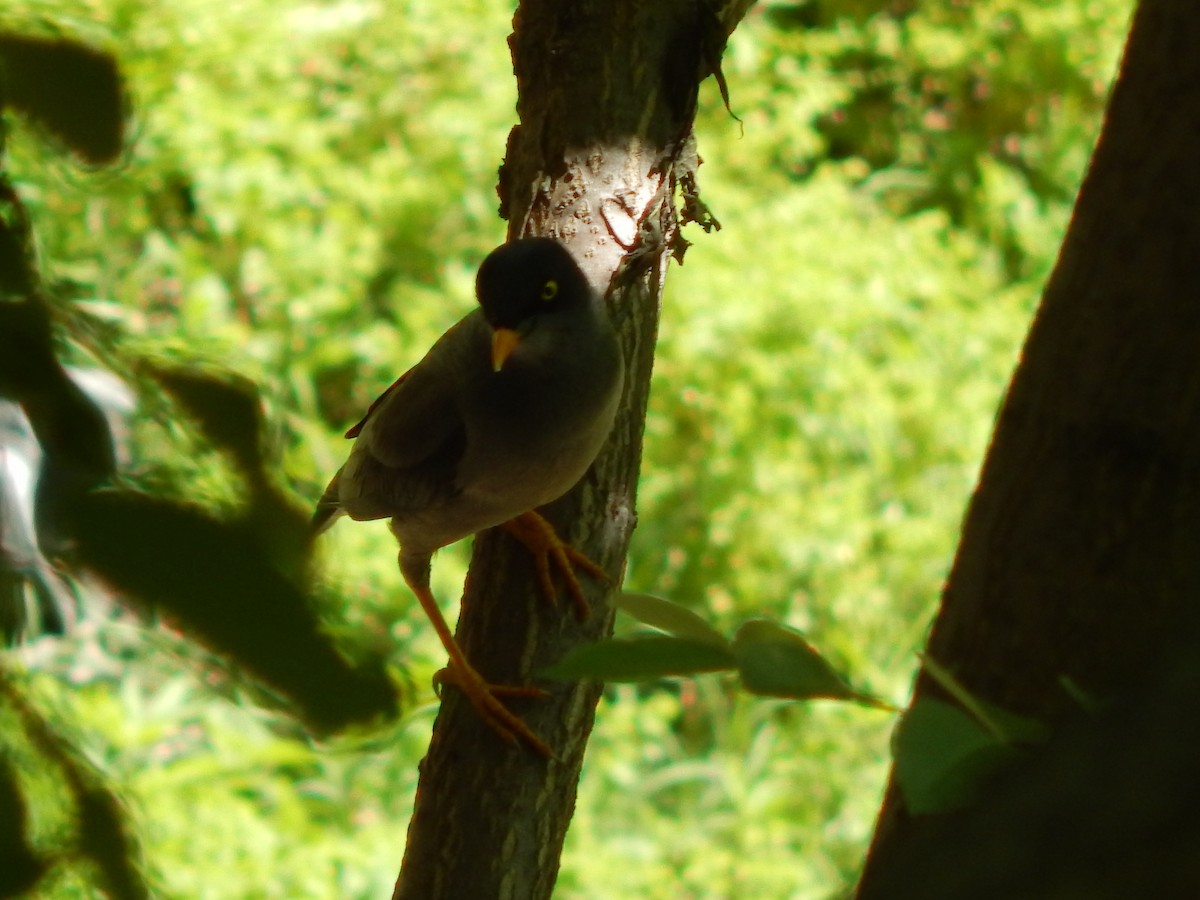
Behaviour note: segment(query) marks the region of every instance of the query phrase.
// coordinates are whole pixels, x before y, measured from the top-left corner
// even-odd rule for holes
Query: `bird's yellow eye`
[[[543,286],[540,293],[540,298],[544,301],[549,301],[555,298],[558,292],[558,283],[554,280],[548,280]]]

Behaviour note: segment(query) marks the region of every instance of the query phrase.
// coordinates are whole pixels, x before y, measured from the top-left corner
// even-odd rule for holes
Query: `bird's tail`
[[[343,512],[340,502],[340,484],[341,470],[339,469],[323,493],[314,510],[311,520],[311,528],[314,536],[321,534],[333,525]]]

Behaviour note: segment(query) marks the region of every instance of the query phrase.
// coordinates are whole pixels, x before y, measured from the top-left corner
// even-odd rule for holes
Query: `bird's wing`
[[[461,406],[459,402],[461,370],[472,362],[485,366],[489,349],[486,324],[479,315],[472,313],[448,330],[434,345],[422,360],[389,387],[373,404],[364,420],[350,430],[358,440],[356,451],[364,449],[377,461],[390,468],[401,469],[424,466],[433,456],[444,457],[447,443],[458,443],[455,436],[463,431]]]
[[[349,439],[357,438],[368,420],[376,410],[385,400],[408,376],[411,369],[393,382],[390,386],[371,403],[367,411],[357,423],[345,432],[344,438]]]
[[[328,524],[340,509],[356,519],[391,517],[416,511],[458,493],[457,473],[466,445],[466,432],[459,398],[462,373],[473,365],[487,367],[489,343],[488,328],[480,315],[471,314],[450,329],[418,364],[399,378],[372,405],[364,419],[347,433],[358,439],[348,461],[325,492],[314,520],[318,527]]]

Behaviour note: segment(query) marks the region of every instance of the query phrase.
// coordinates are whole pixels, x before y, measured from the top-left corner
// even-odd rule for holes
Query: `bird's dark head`
[[[527,238],[499,246],[484,260],[477,275],[476,292],[485,317],[493,327],[517,328],[531,317],[567,311],[587,304],[592,292],[584,275],[568,251],[557,241],[547,238]]]
[[[518,344],[542,323],[564,322],[586,310],[591,300],[592,290],[581,270],[569,253],[560,243],[548,238],[527,238],[499,246],[484,260],[477,275],[476,292],[484,316],[495,334],[493,346],[493,366],[498,372]]]

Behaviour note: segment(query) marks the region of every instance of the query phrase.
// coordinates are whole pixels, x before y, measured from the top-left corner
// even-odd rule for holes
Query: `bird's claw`
[[[501,702],[500,697],[544,699],[549,696],[548,692],[534,686],[496,685],[486,682],[473,668],[463,669],[453,663],[434,674],[434,688],[440,697],[443,685],[452,684],[461,690],[491,730],[507,743],[515,746],[521,741],[545,758],[553,758],[553,751],[528,725]]]
[[[557,592],[554,586],[551,571],[552,562],[560,574],[572,599],[578,620],[586,620],[590,614],[590,608],[575,570],[580,569],[600,581],[609,582],[607,573],[583,553],[561,539],[548,521],[535,511],[530,511],[504,523],[503,527],[523,544],[532,554],[539,582],[543,593],[552,605],[557,605]]]

